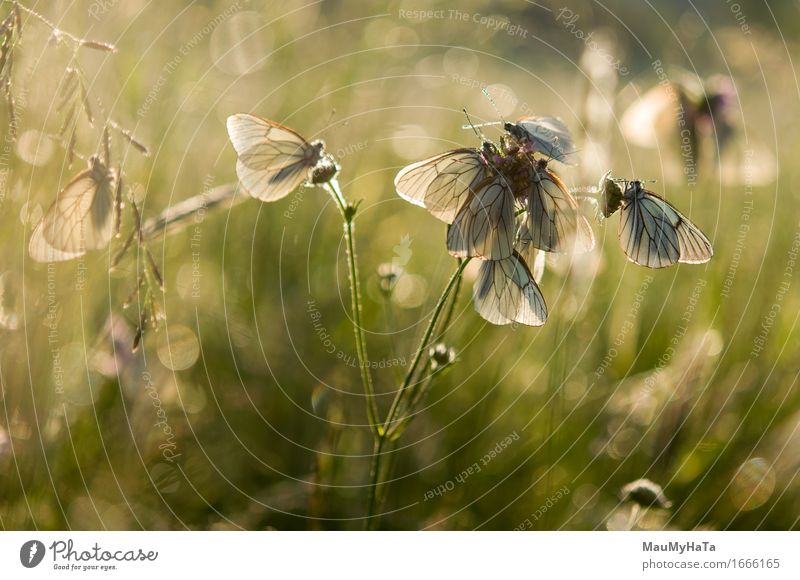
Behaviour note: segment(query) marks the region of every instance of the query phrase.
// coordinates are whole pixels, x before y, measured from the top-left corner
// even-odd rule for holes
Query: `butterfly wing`
[[[397,175],[394,182],[398,194],[404,199],[416,205],[426,208],[435,217],[447,223],[452,223],[460,209],[471,197],[477,186],[486,179],[488,168],[478,150],[465,148],[450,151],[410,165],[402,169]]]
[[[458,213],[453,223],[448,230],[447,247],[452,255],[458,257],[478,257],[491,260],[496,260],[511,257],[515,232],[514,207],[514,197],[505,179],[501,176],[496,176],[485,181],[472,198]]]
[[[659,268],[669,266],[677,262],[692,263],[705,263],[713,256],[713,248],[707,237],[681,213],[664,199],[651,192],[643,190],[624,205],[619,228],[619,235],[622,246],[628,258],[638,264],[652,268]]]
[[[646,190],[643,197],[664,208],[665,217],[676,231],[680,253],[679,262],[694,264],[708,262],[713,255],[713,247],[710,241],[704,233],[678,210],[659,196]]]
[[[547,316],[547,308],[543,297],[530,271],[523,258],[515,252],[511,257],[502,260],[484,261],[481,265],[473,291],[473,300],[475,308],[479,315],[492,324],[503,325],[515,322],[531,326],[540,326],[545,323]]]
[[[627,141],[641,147],[654,148],[658,146],[659,139],[665,137],[675,126],[675,90],[662,85],[657,85],[649,90],[639,99],[631,104],[625,111],[620,122],[621,130]]]
[[[515,252],[518,253],[529,266],[535,282],[540,283],[544,273],[546,263],[545,256],[545,252],[535,248],[531,242],[532,238],[530,234],[527,219],[520,225],[520,232],[515,245]]]
[[[576,162],[575,156],[576,152],[573,139],[568,127],[561,119],[553,117],[527,117],[519,120],[517,124],[524,130],[527,138],[532,149],[562,163],[571,165]]]
[[[80,173],[62,190],[35,229],[29,242],[29,254],[34,260],[43,262],[68,260],[83,255],[89,250],[105,248],[112,236],[114,227],[113,210],[114,192],[116,177],[114,172],[103,167],[99,166]]]
[[[309,177],[309,170],[313,168],[320,159],[321,146],[308,143],[304,138],[292,130],[273,121],[247,114],[238,114],[228,117],[227,124],[229,136],[238,156],[237,167],[237,175],[244,188],[254,197],[263,201],[275,201],[284,197],[302,184]]]
[[[621,213],[619,228],[619,237],[623,250],[628,258],[635,263],[651,268],[663,268],[678,262],[680,258],[680,245],[677,228],[680,218],[676,210],[664,200],[656,196],[646,194],[642,191],[632,196],[628,194],[630,186],[626,192],[627,197]]]
[[[594,248],[594,236],[587,220],[580,214],[577,202],[557,175],[546,169],[537,173],[538,177],[530,181],[528,196],[528,227],[521,232],[534,248],[550,252],[588,252]]]

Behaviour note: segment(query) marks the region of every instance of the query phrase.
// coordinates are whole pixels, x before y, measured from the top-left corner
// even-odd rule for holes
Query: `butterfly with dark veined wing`
[[[479,315],[492,324],[503,325],[515,322],[531,326],[542,326],[547,320],[547,307],[537,283],[541,277],[544,262],[537,260],[532,273],[521,254],[515,251],[509,258],[482,262],[473,289],[473,300],[475,308]]]
[[[515,210],[515,196],[506,177],[501,174],[496,174],[480,183],[470,201],[461,208],[447,234],[447,247],[451,255],[458,257],[478,257],[490,260],[509,259],[513,250],[516,227]]]
[[[513,249],[515,232],[515,197],[510,181],[502,169],[505,159],[493,143],[485,141],[481,149],[463,148],[443,153],[403,168],[395,177],[395,186],[399,195],[411,203],[424,207],[435,217],[452,226],[448,229],[447,246],[451,254],[457,257],[479,257],[483,259],[502,259],[510,257]]]
[[[118,210],[121,191],[121,182],[115,170],[109,167],[97,156],[92,156],[89,161],[89,167],[74,177],[58,194],[56,199],[35,228],[31,236],[28,247],[30,258],[40,262],[66,261],[83,255],[88,251],[105,248],[113,236],[118,223]]]
[[[520,231],[520,239],[529,241],[533,247],[544,251],[561,253],[568,252],[584,253],[592,250],[595,244],[594,235],[586,218],[580,214],[577,201],[557,174],[550,170],[545,159],[538,159],[535,163],[535,170],[530,180],[529,189],[527,196],[527,217]]]
[[[620,208],[619,238],[622,248],[629,260],[640,265],[652,268],[661,268],[670,266],[678,262],[694,264],[707,262],[713,255],[713,248],[711,243],[702,231],[662,197],[644,188],[639,180],[626,182],[624,191],[606,173],[600,186],[601,208],[606,218]]]
[[[551,159],[567,165],[574,165],[576,151],[573,139],[568,127],[561,119],[555,117],[532,116],[520,118],[516,123],[504,122],[504,130],[528,153],[540,153]]]
[[[240,183],[252,197],[269,202],[284,198],[303,183],[322,183],[329,180],[339,169],[332,157],[325,152],[324,143],[319,140],[309,142],[295,131],[276,122],[249,114],[241,113],[228,117],[227,122],[228,133],[238,157],[236,170]]]
[[[452,224],[461,208],[482,183],[491,175],[490,160],[496,153],[496,148],[491,142],[485,142],[482,149],[470,148],[462,148],[443,153],[407,166],[400,171],[395,178],[394,185],[399,196],[413,204],[425,208],[435,217],[448,224]]]

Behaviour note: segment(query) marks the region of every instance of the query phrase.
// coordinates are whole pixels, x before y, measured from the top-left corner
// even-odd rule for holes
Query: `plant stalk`
[[[355,215],[355,207],[350,205],[345,198],[335,177],[322,186],[331,194],[340,211],[343,221],[343,228],[346,246],[349,278],[351,294],[351,305],[356,347],[362,382],[367,401],[367,412],[370,428],[374,435],[378,433],[379,428],[377,407],[367,351],[365,334],[361,317],[362,311],[357,262],[357,256],[355,248],[353,219]]]
[[[467,259],[460,262],[457,268],[451,276],[436,305],[430,320],[417,349],[414,358],[401,386],[397,392],[382,427],[377,431],[370,470],[370,485],[366,529],[374,529],[378,519],[375,515],[379,502],[378,488],[382,485],[381,476],[381,464],[384,446],[393,433],[392,428],[404,396],[412,383],[417,369],[428,347],[440,317],[444,311],[447,299],[453,289],[459,284],[464,269],[471,259]],[[448,322],[453,309],[449,309],[447,318]],[[444,327],[439,335],[445,331]]]

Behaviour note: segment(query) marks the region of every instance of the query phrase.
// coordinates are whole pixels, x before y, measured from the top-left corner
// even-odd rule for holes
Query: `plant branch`
[[[116,52],[116,47],[111,44],[78,37],[61,29],[48,19],[34,10],[27,7],[16,0],[3,0],[8,4],[13,4],[16,8],[20,10],[49,28],[57,39],[65,38],[78,47],[85,47],[108,52]]]
[[[453,289],[457,284],[461,277],[464,269],[471,259],[467,259],[460,262],[457,268],[452,275],[437,303],[428,325],[418,347],[411,365],[407,373],[403,383],[396,395],[381,431],[384,436],[388,435],[393,423],[396,418],[400,403],[407,390],[411,385],[416,370],[426,350],[430,345],[431,339],[438,321],[443,311],[448,297]]]
[[[351,296],[351,305],[356,346],[362,382],[367,400],[367,413],[371,431],[376,434],[379,428],[378,417],[378,411],[367,351],[366,337],[361,318],[362,310],[354,235],[354,219],[357,206],[350,205],[345,198],[335,177],[322,186],[331,194],[339,209],[343,220],[343,227],[347,253],[348,267]]]
[[[451,276],[436,305],[430,320],[417,349],[414,358],[401,386],[396,394],[383,426],[378,430],[375,442],[370,471],[370,484],[366,525],[367,529],[372,529],[378,524],[375,512],[379,504],[380,495],[377,490],[381,485],[381,463],[384,446],[394,432],[390,429],[395,421],[404,396],[411,385],[417,369],[431,341],[435,329],[446,304],[448,297],[453,289],[460,287],[460,281],[464,269],[471,259],[467,259],[459,262],[458,267]],[[450,307],[447,316],[448,323],[454,307]]]

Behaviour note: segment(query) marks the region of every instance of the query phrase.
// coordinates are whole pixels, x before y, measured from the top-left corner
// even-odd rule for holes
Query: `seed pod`
[[[655,507],[667,509],[673,504],[665,495],[661,486],[647,479],[639,479],[624,486],[621,491],[621,496],[623,501],[631,501],[643,507]]]
[[[80,45],[84,47],[105,52],[116,53],[117,49],[114,45],[107,43],[84,39],[80,40]]]

